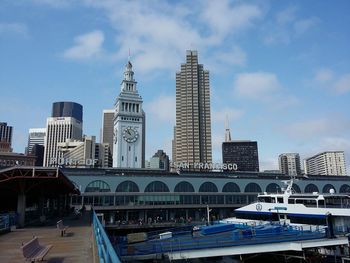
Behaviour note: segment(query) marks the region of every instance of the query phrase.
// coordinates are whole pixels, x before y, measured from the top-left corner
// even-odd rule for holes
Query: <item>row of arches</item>
[[[105,182],[101,180],[97,180],[88,184],[84,192],[111,192],[110,186]],[[154,181],[149,183],[144,190],[144,192],[170,192],[169,188],[164,182],[158,181]],[[123,181],[116,187],[116,192],[140,192],[138,185],[134,182],[130,181]],[[194,188],[192,184],[186,181],[182,181],[175,186],[174,192],[195,192]],[[210,182],[205,182],[200,185],[199,192],[219,192],[217,187],[214,183]],[[227,182],[222,189],[222,192],[241,192],[240,188],[237,184],[232,182]],[[244,188],[244,192],[250,192],[259,193],[263,192],[260,186],[256,183],[250,183]],[[276,193],[281,192],[281,188],[278,184],[274,183],[270,183],[266,188],[265,192],[272,193]],[[308,193],[319,192],[319,188],[314,184],[310,183],[304,188],[304,193]],[[340,187],[339,193],[350,193],[350,185],[345,184]],[[330,184],[326,184],[322,189],[322,193],[329,193],[330,189],[336,190],[334,186]],[[301,190],[299,186],[293,183],[293,188],[294,192],[301,193]]]

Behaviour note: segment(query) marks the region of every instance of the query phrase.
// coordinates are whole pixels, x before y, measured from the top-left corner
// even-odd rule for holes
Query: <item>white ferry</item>
[[[260,221],[277,221],[284,222],[288,224],[299,224],[323,226],[329,226],[330,223],[337,230],[349,232],[350,224],[350,196],[347,194],[336,194],[332,188],[329,194],[321,194],[317,192],[310,194],[302,194],[294,192],[292,186],[295,179],[293,178],[287,181],[283,181],[287,187],[282,188],[282,193],[270,194],[266,193],[258,194],[257,201],[253,203],[235,210],[236,220],[238,219]],[[234,221],[227,218],[226,222]]]

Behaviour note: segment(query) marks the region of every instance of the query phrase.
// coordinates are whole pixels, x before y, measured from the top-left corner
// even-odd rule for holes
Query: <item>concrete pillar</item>
[[[26,200],[26,195],[23,193],[19,193],[18,196],[17,205],[18,221],[19,227],[24,227],[25,220],[25,216]]]

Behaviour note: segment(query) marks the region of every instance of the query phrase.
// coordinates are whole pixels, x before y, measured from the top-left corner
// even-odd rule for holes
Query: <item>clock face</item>
[[[125,128],[123,132],[123,137],[127,142],[131,143],[136,142],[136,139],[137,141],[139,135],[138,134],[137,130],[136,129],[129,126],[130,127]]]

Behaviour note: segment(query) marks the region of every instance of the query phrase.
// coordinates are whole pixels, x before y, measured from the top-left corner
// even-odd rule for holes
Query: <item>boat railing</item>
[[[10,230],[10,218],[9,214],[0,214],[0,232],[5,232]]]
[[[95,212],[94,210],[93,213],[93,227],[98,253],[99,258],[100,262],[107,263],[121,263],[121,262],[118,256],[107,235],[102,225]]]
[[[311,229],[293,228],[289,226],[279,225],[267,226],[261,225],[261,226],[241,228],[233,231],[225,232],[214,235],[200,235],[202,234],[191,236],[179,236],[173,235],[173,237],[169,239],[161,239],[148,241],[141,244],[127,244],[126,242],[117,244],[121,256],[131,256],[152,254],[191,250],[196,249],[203,249],[229,247],[247,245],[287,242],[294,241],[316,239],[325,237],[325,232],[320,229]]]

